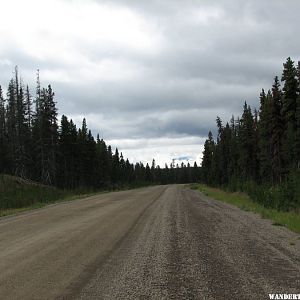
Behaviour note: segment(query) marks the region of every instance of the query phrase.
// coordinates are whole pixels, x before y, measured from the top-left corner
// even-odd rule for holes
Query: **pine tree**
[[[4,99],[1,84],[0,87],[0,137],[3,138],[5,136],[6,130],[5,110],[5,101]]]
[[[31,178],[32,161],[33,163],[32,154],[32,147],[31,124],[31,98],[28,87],[27,88],[24,95],[24,88],[21,80],[18,79],[18,71],[16,67],[16,76],[15,80],[16,84],[17,113],[17,138],[18,142],[17,144],[16,167],[15,174],[21,177],[26,178]]]
[[[151,170],[148,163],[146,164],[145,175],[145,179],[147,183],[150,183],[152,180]]]
[[[259,113],[258,132],[259,154],[260,177],[262,181],[270,182],[272,172],[271,171],[272,152],[271,147],[271,139],[270,141],[271,133],[271,104],[272,98],[270,90],[267,95],[265,93],[263,89],[260,95],[260,109]]]
[[[213,176],[214,180],[214,184],[220,184],[222,181],[223,173],[222,164],[223,166],[223,161],[222,152],[223,150],[221,138],[222,138],[223,127],[221,119],[218,117],[217,116],[216,121],[218,130],[217,139],[214,151],[214,156],[212,168]]]
[[[271,112],[271,118],[270,122],[271,128],[271,141],[272,159],[271,163],[272,167],[272,182],[277,183],[282,181],[282,143],[281,145],[283,130],[283,122],[281,113],[282,109],[282,93],[280,89],[280,85],[278,77],[276,75],[272,88]]]
[[[50,84],[47,89],[40,89],[39,77],[38,79],[36,101],[36,111],[33,120],[33,134],[35,141],[36,169],[36,176],[42,183],[51,185],[56,183],[57,163],[56,161],[57,153],[58,136],[57,111],[56,104],[54,100],[54,94]]]
[[[296,140],[296,132],[297,124],[296,118],[297,100],[297,96],[298,84],[296,76],[297,76],[297,71],[291,58],[289,57],[284,65],[284,68],[282,76],[282,81],[284,82],[283,91],[283,98],[282,113],[284,124],[284,129],[282,142],[283,148],[283,159],[285,167],[285,173],[287,173],[289,169],[295,167],[296,163]]]
[[[238,138],[237,134],[239,125],[236,125],[237,121],[233,118],[235,117],[233,115],[230,121],[230,136],[229,153],[228,172],[229,176],[228,180],[231,185],[235,185],[236,182],[238,177],[238,163],[239,159],[238,154],[239,154],[238,147]]]
[[[156,173],[156,163],[154,158],[153,158],[151,166],[151,175],[153,182],[156,182],[157,178]]]
[[[69,169],[70,167],[70,173],[69,171],[70,176],[69,180],[71,189],[72,188],[76,188],[79,184],[78,173],[79,173],[78,162],[79,158],[78,143],[78,133],[77,128],[72,119],[71,119],[69,123],[70,136],[70,140],[69,142],[71,146],[70,153],[70,164]]]
[[[7,111],[6,115],[7,121],[8,151],[9,155],[8,160],[9,168],[8,172],[11,174],[15,174],[16,165],[15,161],[17,160],[17,131],[16,127],[17,121],[16,113],[17,109],[17,102],[15,96],[15,85],[13,79],[11,79],[8,86],[7,95]]]
[[[118,148],[116,148],[115,152],[112,158],[112,174],[111,178],[113,183],[116,184],[119,182],[120,178],[120,161]]]
[[[79,177],[78,181],[80,186],[84,187],[85,186],[94,186],[97,184],[95,180],[96,179],[94,175],[95,174],[94,161],[96,157],[96,144],[90,130],[88,130],[85,117],[82,122],[82,127],[78,131],[78,159]]]
[[[111,179],[111,162],[110,164],[111,156],[111,150],[109,155],[109,152],[105,142],[103,139],[98,138],[97,141],[97,151],[99,158],[99,178],[100,186],[105,186],[105,185],[109,186]]]
[[[9,172],[8,157],[9,153],[8,144],[8,140],[6,128],[6,118],[5,101],[3,95],[2,88],[0,85],[0,173],[7,173]]]
[[[131,165],[128,159],[126,159],[125,166],[126,182],[131,185],[135,184],[134,183],[134,168],[132,164]]]
[[[15,175],[25,178],[27,177],[26,170],[26,163],[25,165],[26,159],[26,141],[28,134],[28,128],[26,122],[26,110],[24,98],[24,94],[21,86],[20,89],[16,91],[17,105],[17,142],[16,155],[16,159],[15,163],[16,163]],[[18,84],[17,77],[16,78],[16,88],[17,90],[19,86]],[[16,72],[16,76],[19,76],[17,74]]]
[[[239,143],[239,168],[241,176],[245,181],[250,180],[255,180],[255,175],[257,170],[255,169],[257,164],[256,161],[257,154],[255,152],[255,133],[254,120],[250,106],[249,107],[245,101],[243,114],[240,120],[240,126],[238,135]]]
[[[96,177],[97,171],[97,167],[98,167],[96,163],[96,143],[93,136],[91,132],[91,130],[88,131],[87,146],[87,168],[86,175],[87,173],[86,183],[87,185],[91,185],[93,187],[99,187],[99,184],[97,176]]]
[[[127,178],[125,171],[126,173],[126,166],[124,158],[122,153],[121,151],[120,157],[120,161],[119,165],[120,171],[120,180],[122,184],[123,184],[128,181]]]
[[[113,168],[113,155],[111,145],[108,145],[107,150],[107,172],[106,172],[108,175],[109,179],[109,183],[111,184],[113,180],[112,178],[113,174],[112,176]]]
[[[213,165],[214,153],[215,147],[215,143],[213,139],[212,132],[210,131],[208,135],[208,139],[205,141],[203,154],[202,165],[202,174],[204,182],[208,183],[212,183],[213,179],[213,169],[212,171]]]
[[[200,181],[199,170],[198,166],[196,161],[195,161],[193,166],[192,173],[192,182],[198,182]]]
[[[298,63],[297,70],[298,88],[298,94],[296,106],[296,133],[295,144],[296,154],[297,168],[300,169],[300,60]]]
[[[64,114],[61,119],[61,123],[59,131],[58,149],[58,153],[59,153],[57,158],[58,162],[57,183],[58,186],[66,188],[72,188],[72,173],[70,173],[72,167],[71,164],[72,159],[72,155],[71,151],[74,146],[71,141],[71,127],[67,117]]]

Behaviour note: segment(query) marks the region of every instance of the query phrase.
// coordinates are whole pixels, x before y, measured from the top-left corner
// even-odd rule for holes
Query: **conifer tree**
[[[278,77],[276,75],[272,88],[271,112],[271,118],[270,122],[271,128],[271,141],[272,159],[271,163],[272,167],[272,182],[277,183],[282,181],[282,143],[281,145],[283,130],[283,122],[281,113],[282,109],[282,93],[280,89],[280,85]]]
[[[80,186],[83,187],[89,184],[89,180],[91,175],[92,172],[93,174],[93,166],[91,170],[90,158],[89,155],[91,155],[93,151],[91,148],[93,148],[92,143],[91,136],[90,132],[87,127],[86,119],[84,118],[82,122],[82,126],[81,127],[78,131],[78,138],[77,142],[78,146],[78,170],[79,168],[78,181]]]
[[[238,135],[239,137],[239,149],[240,153],[239,158],[239,168],[241,176],[244,180],[250,180],[255,179],[256,170],[255,168],[257,164],[256,159],[257,156],[255,152],[255,137],[254,120],[250,106],[249,107],[245,101],[243,114],[240,120],[240,126]]]
[[[236,126],[237,121],[233,118],[235,117],[233,115],[230,121],[230,136],[229,153],[228,172],[229,176],[228,180],[231,185],[233,184],[237,181],[238,173],[238,163],[239,159],[238,155],[239,153],[238,148],[237,131],[238,125]]]
[[[198,166],[196,161],[195,161],[193,166],[192,175],[192,182],[198,182],[200,181],[199,170]]]
[[[97,150],[99,157],[99,178],[100,184],[101,186],[108,185],[110,185],[109,184],[111,180],[111,162],[110,164],[111,156],[111,150],[109,154],[106,144],[104,140],[99,138],[98,140],[97,138]]]
[[[132,164],[130,163],[128,159],[126,159],[125,166],[126,182],[130,184],[132,184],[134,181],[134,168]]]
[[[57,158],[58,162],[58,175],[57,173],[58,181],[58,185],[62,187],[68,188],[72,188],[72,173],[69,172],[73,170],[71,164],[72,156],[71,151],[74,146],[71,142],[71,129],[70,124],[67,117],[64,114],[61,119],[61,123],[59,131],[58,152],[59,154]]]
[[[156,163],[154,158],[152,159],[151,170],[151,175],[153,182],[156,182],[157,178],[156,173]]]
[[[2,88],[0,85],[0,173],[5,173],[9,172],[8,159],[8,140],[6,128],[6,117],[5,104],[5,100],[3,96]]]
[[[145,173],[145,181],[148,183],[150,183],[152,180],[151,170],[148,163],[146,164]]]
[[[56,158],[57,152],[58,135],[57,112],[56,104],[54,100],[54,94],[50,84],[47,89],[40,89],[39,78],[37,79],[38,83],[36,99],[36,111],[33,120],[33,133],[35,141],[36,169],[36,176],[42,183],[52,185],[50,184],[55,184],[56,180],[57,166]]]
[[[258,132],[259,137],[258,138],[259,147],[260,177],[262,181],[269,182],[271,177],[271,156],[272,154],[270,136],[271,138],[271,106],[272,98],[270,90],[267,95],[265,93],[263,89],[260,95],[260,109],[259,113]]]
[[[2,139],[5,135],[6,128],[5,111],[5,101],[4,99],[1,84],[0,87],[0,136]]]
[[[7,121],[7,128],[8,144],[8,148],[9,158],[8,156],[9,172],[11,174],[15,174],[16,165],[15,161],[17,160],[17,131],[16,127],[17,121],[16,115],[17,107],[17,102],[15,96],[15,86],[14,81],[15,80],[11,79],[8,86],[7,95],[7,111],[6,115]]]
[[[298,95],[296,105],[296,133],[295,144],[296,154],[297,168],[300,169],[300,62],[299,60],[297,67],[297,71],[298,89]]]
[[[72,119],[71,119],[69,123],[70,136],[70,140],[69,142],[71,146],[70,153],[70,176],[69,180],[71,189],[72,188],[76,188],[78,185],[79,180],[78,179],[78,175],[79,171],[78,164],[79,157],[78,148],[78,142],[77,144],[78,138],[78,133],[77,128]]]
[[[120,171],[120,179],[121,183],[123,183],[127,182],[127,178],[125,177],[127,177],[125,171],[126,173],[126,166],[124,158],[122,153],[121,151],[120,157],[120,161],[119,165]]]
[[[203,154],[202,165],[202,174],[204,182],[208,183],[212,183],[213,179],[213,161],[214,157],[215,143],[213,139],[212,132],[210,131],[208,135],[208,139],[205,141]]]
[[[282,81],[284,82],[283,88],[283,92],[282,113],[284,124],[283,138],[282,142],[283,148],[283,158],[285,169],[285,173],[287,173],[289,169],[295,167],[296,161],[296,151],[295,144],[297,123],[296,118],[297,100],[297,96],[298,84],[296,76],[297,76],[297,71],[294,65],[294,61],[289,57],[284,65],[282,77]]]
[[[116,148],[115,152],[112,158],[112,174],[111,176],[112,182],[116,184],[120,179],[120,160],[118,148]]]

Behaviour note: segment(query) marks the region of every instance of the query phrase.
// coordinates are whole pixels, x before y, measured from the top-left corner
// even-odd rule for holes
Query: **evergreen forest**
[[[0,85],[0,174],[12,175],[44,184],[65,189],[96,189],[94,190],[128,187],[134,187],[152,184],[185,183],[196,181],[199,176],[199,168],[196,163],[192,166],[183,163],[179,166],[172,163],[162,168],[153,161],[151,165],[139,162],[134,164],[124,157],[122,153],[108,145],[98,134],[96,139],[88,128],[86,119],[83,119],[81,127],[77,128],[73,121],[63,114],[58,122],[58,112],[54,92],[51,85],[42,88],[38,71],[35,93],[31,94],[29,87],[24,85],[16,67],[13,78],[9,81],[6,98]]]
[[[16,66],[13,78],[9,82],[5,96],[0,85],[0,174],[12,175],[62,189],[73,190],[93,190],[127,188],[156,184],[187,183],[201,181],[209,185],[236,191],[246,192],[253,200],[265,206],[279,210],[288,210],[300,207],[300,61],[297,65],[290,57],[284,63],[281,77],[275,76],[272,87],[267,91],[263,89],[259,96],[259,109],[252,108],[245,101],[241,116],[224,123],[220,117],[216,117],[217,133],[215,139],[210,131],[204,145],[202,166],[170,163],[162,168],[153,161],[151,165],[140,162],[132,163],[117,149],[113,149],[98,135],[94,137],[84,118],[79,129],[71,119],[63,114],[58,122],[58,112],[54,92],[51,85],[42,88],[38,72],[34,96],[28,86],[23,84]]]
[[[292,59],[288,58],[284,64],[281,78],[275,77],[272,87],[268,90],[262,90],[259,97],[260,104],[258,110],[251,108],[245,101],[241,117],[232,116],[231,121],[224,123],[218,116],[216,120],[217,128],[217,137],[213,138],[212,132],[209,132],[204,148],[202,166],[202,181],[210,185],[223,187],[235,191],[244,191],[254,200],[267,207],[283,210],[288,210],[300,207],[300,62],[296,65]]]

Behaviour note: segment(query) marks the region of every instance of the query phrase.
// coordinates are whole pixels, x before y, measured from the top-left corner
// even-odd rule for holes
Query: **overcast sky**
[[[5,87],[12,75],[14,66],[18,65],[25,83],[29,83],[34,94],[36,71],[39,67],[42,85],[51,83],[55,92],[60,115],[65,114],[80,124],[82,118],[86,117],[89,128],[121,151],[132,161],[150,162],[154,158],[162,165],[171,162],[172,158],[199,162],[205,139],[209,130],[214,130],[216,115],[228,121],[233,113],[239,115],[244,101],[258,107],[258,96],[261,88],[269,89],[275,75],[281,75],[282,64],[289,55],[295,60],[299,60],[300,50],[299,27],[300,0],[247,0],[198,1],[186,0],[137,0],[102,1],[90,0],[0,0],[1,5],[0,28],[0,84]]]

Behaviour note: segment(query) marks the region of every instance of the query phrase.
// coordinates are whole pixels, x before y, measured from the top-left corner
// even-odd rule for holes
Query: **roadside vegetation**
[[[94,193],[91,191],[81,191],[79,190],[75,191],[68,190],[64,190],[49,186],[37,183],[29,180],[25,180],[18,177],[7,175],[0,175],[0,217],[3,216],[13,214],[30,209],[39,208],[49,204],[64,201],[68,201],[84,197]]]
[[[101,193],[134,189],[156,184],[147,182],[136,184],[121,184],[111,185],[107,188],[88,188],[88,187],[73,189],[63,189],[48,185],[43,184],[33,181],[10,175],[0,174],[0,217],[38,208],[40,208],[50,204],[74,200]],[[175,168],[170,170],[176,175],[177,168]]]
[[[272,220],[274,226],[284,226],[291,230],[295,232],[300,233],[300,215],[299,211],[279,211],[273,208],[268,208],[252,200],[247,194],[239,192],[235,192],[225,191],[218,188],[210,187],[204,184],[191,184],[190,187],[195,190],[198,190],[202,193],[211,198],[234,205],[243,210],[253,212],[259,214],[262,218],[266,218]]]

